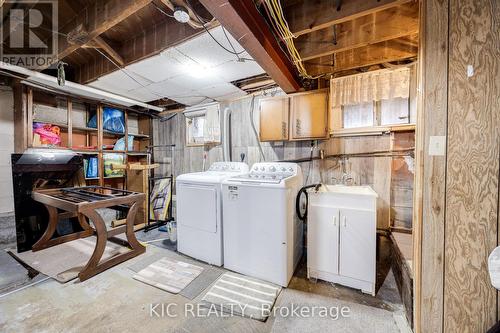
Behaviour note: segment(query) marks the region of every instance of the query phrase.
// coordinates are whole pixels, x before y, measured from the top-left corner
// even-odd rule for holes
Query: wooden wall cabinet
[[[278,97],[266,98],[260,101],[260,141],[283,141],[289,139],[289,98],[285,96]]]
[[[262,99],[260,102],[260,141],[276,141],[299,140],[324,139],[329,137],[328,110],[329,98],[328,89],[323,89],[290,95]]]
[[[312,91],[290,95],[290,140],[297,140],[320,139],[327,138],[329,135],[328,110],[329,98],[328,89]]]

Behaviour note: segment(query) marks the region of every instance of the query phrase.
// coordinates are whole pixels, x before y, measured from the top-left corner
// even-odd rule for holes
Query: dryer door
[[[208,232],[217,233],[217,218],[219,211],[217,196],[217,185],[213,184],[209,185],[190,183],[183,183],[177,185],[177,223],[181,226],[190,227]]]

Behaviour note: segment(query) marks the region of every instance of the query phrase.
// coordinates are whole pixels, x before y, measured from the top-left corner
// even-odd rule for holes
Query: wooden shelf
[[[122,154],[127,152],[120,150],[104,150],[101,152],[106,153],[111,153]]]
[[[67,147],[53,146],[33,146],[30,148],[35,149],[44,149],[61,150],[71,150],[71,149]]]
[[[96,155],[100,152],[97,150],[91,150],[79,149],[81,150],[77,149],[72,149],[75,153],[84,154],[92,155]]]
[[[123,175],[119,175],[121,176],[108,176],[102,177],[105,179],[117,179],[126,177]]]
[[[103,130],[103,135],[106,136],[110,136],[114,137],[119,136],[121,137],[125,135],[125,133],[118,133],[106,130]]]
[[[148,154],[147,152],[129,151],[127,154],[127,155],[132,156],[147,156]]]
[[[149,135],[143,134],[138,134],[130,133],[128,134],[134,136],[134,138],[141,139],[149,139],[150,137]]]
[[[89,131],[95,132],[99,131],[95,128],[86,127],[72,126],[72,130],[75,131],[85,132]]]

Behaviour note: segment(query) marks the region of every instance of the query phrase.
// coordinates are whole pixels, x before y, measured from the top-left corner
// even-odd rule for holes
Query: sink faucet
[[[343,156],[340,162],[342,170],[342,174],[340,182],[337,178],[333,177],[332,178],[332,183],[337,184],[341,184],[346,185],[348,186],[353,184],[354,180],[351,174],[346,171],[346,167],[347,157]]]

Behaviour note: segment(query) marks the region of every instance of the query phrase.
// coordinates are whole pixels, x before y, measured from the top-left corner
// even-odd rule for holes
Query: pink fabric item
[[[53,126],[50,124],[45,124],[37,123],[33,125],[33,132],[39,135],[42,144],[59,145],[61,142],[60,132],[60,128],[57,126]]]

